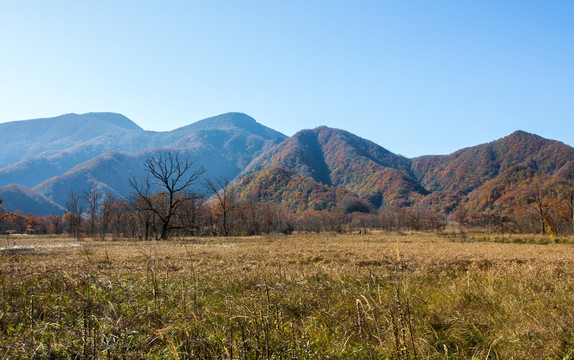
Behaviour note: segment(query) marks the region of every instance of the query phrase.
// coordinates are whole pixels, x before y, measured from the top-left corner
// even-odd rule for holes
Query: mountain
[[[31,188],[51,178],[62,174],[69,170],[73,167],[108,151],[108,147],[95,145],[78,145],[71,148],[52,155],[37,156],[23,160],[2,169],[0,169],[0,185],[6,185],[16,183]]]
[[[70,192],[83,193],[95,186],[102,193],[110,193],[117,196],[128,197],[130,192],[129,184],[129,180],[132,175],[141,177],[143,174],[143,160],[141,156],[137,157],[117,152],[110,152],[78,165],[62,175],[54,177],[42,183],[34,188],[35,192],[62,206],[64,206]]]
[[[449,155],[426,156],[410,159],[394,154],[378,145],[342,130],[321,127],[314,129],[301,131],[253,161],[233,184],[237,193],[263,200],[269,200],[293,210],[323,207],[321,197],[330,199],[329,207],[335,206],[344,197],[350,199],[350,195],[369,202],[371,207],[390,206],[421,206],[448,214],[463,206],[472,211],[483,211],[494,206],[501,208],[509,208],[525,201],[535,186],[555,187],[566,179],[574,177],[574,148],[557,141],[545,139],[539,136],[522,131],[517,131],[499,140],[459,150]],[[311,197],[311,189],[325,186],[322,192],[315,191]],[[347,191],[344,195],[332,195],[341,190]],[[279,174],[279,169],[287,171]]]
[[[513,208],[522,206],[531,202],[538,189],[542,190],[547,189],[559,189],[559,186],[565,184],[564,178],[553,176],[524,165],[517,165],[509,168],[493,179],[488,181],[484,185],[469,193],[463,207],[473,211],[485,211],[496,208],[506,212],[511,212]]]
[[[81,194],[95,185],[102,192],[124,197],[132,195],[129,178],[144,179],[143,164],[145,159],[167,149],[174,149],[195,161],[195,166],[207,169],[203,179],[221,177],[231,180],[231,190],[236,198],[272,202],[292,211],[320,210],[373,211],[381,207],[399,207],[420,206],[449,214],[462,207],[472,211],[486,211],[490,209],[510,209],[531,200],[533,191],[542,187],[552,190],[564,182],[574,180],[574,147],[522,131],[517,131],[502,139],[462,149],[448,155],[431,155],[408,159],[347,131],[325,127],[303,130],[290,137],[262,125],[246,114],[228,113],[201,120],[171,131],[157,132],[144,130],[123,115],[111,113],[89,113],[80,115],[69,114],[51,118],[12,122],[0,125],[0,196],[10,210],[19,210],[42,214],[61,211],[71,190]],[[196,190],[203,190],[198,182]]]
[[[168,132],[164,136],[167,140],[161,146],[165,148],[188,148],[200,152],[217,152],[220,157],[233,161],[235,169],[225,175],[234,177],[238,174],[237,170],[243,170],[254,158],[278,144],[288,137],[283,134],[260,124],[248,115],[240,113],[229,113],[205,119],[184,127]],[[217,164],[209,163],[211,167]],[[222,169],[218,171],[226,172]]]
[[[51,118],[10,122],[0,125],[0,186],[15,183],[29,187],[32,187],[52,177],[59,175],[81,163],[109,151],[118,151],[133,153],[147,149],[153,142],[151,138],[154,133],[145,131],[123,115],[111,113],[89,113],[80,115],[76,114],[69,114]]]
[[[293,172],[303,177],[308,177],[321,184],[341,188],[369,201],[373,206],[378,207],[382,205],[391,206],[408,206],[423,198],[428,192],[419,184],[410,169],[411,164],[409,159],[395,154],[372,142],[342,130],[325,127],[320,127],[315,129],[300,131],[274,148],[258,157],[245,170],[242,176],[272,168],[282,168]]]
[[[253,156],[284,139],[285,135],[260,124],[247,115],[240,113],[229,113],[202,120],[187,126],[166,132],[146,131],[122,115],[110,113],[90,113],[81,115],[73,114],[64,115],[54,118],[22,121],[0,124],[0,141],[6,141],[0,147],[0,167],[0,186],[15,183],[29,187],[34,187],[51,178],[63,174],[74,167],[110,151],[116,151],[131,154],[162,148],[197,148],[203,145],[222,148],[236,156],[236,166],[242,169],[252,160]]]
[[[568,177],[573,175],[574,163],[574,148],[557,141],[545,139],[539,136],[522,131],[517,131],[506,137],[486,144],[484,144],[459,150],[450,155],[424,156],[412,159],[412,171],[426,189],[432,192],[438,191],[459,192],[466,195],[515,165],[522,165],[552,176]]]
[[[368,209],[368,205],[361,203],[357,195],[342,188],[322,184],[309,177],[302,176],[292,171],[279,167],[275,167],[248,174],[240,179],[233,187],[233,191],[237,199],[253,200],[263,202],[271,202],[282,205],[286,209],[293,211],[320,210],[332,210],[337,207],[344,211],[351,204],[362,204],[362,209]]]
[[[3,201],[2,206],[8,211],[13,212],[18,210],[26,214],[32,213],[39,216],[54,214],[63,214],[65,209],[52,201],[38,194],[32,190],[22,186],[14,184],[0,188],[0,197]]]
[[[144,132],[140,127],[122,115],[110,113],[90,113],[82,115],[68,114],[52,118],[18,121],[0,124],[0,169],[26,159],[41,155],[51,155],[81,145],[89,143],[105,143],[105,138],[109,136],[116,137],[121,137],[134,132]]]
[[[431,192],[420,204],[427,207],[447,213],[454,211],[457,207],[462,206],[472,211],[484,211],[491,207],[508,208],[525,202],[533,187],[549,185],[554,186],[561,181],[574,177],[574,148],[557,141],[547,139],[522,131],[516,131],[508,136],[492,142],[459,150],[449,155],[431,156],[424,156],[412,159],[412,171],[423,186]]]
[[[130,178],[142,179],[145,175],[143,171],[143,163],[146,157],[151,156],[167,148],[179,150],[181,154],[195,160],[196,166],[206,168],[205,178],[223,177],[233,179],[256,157],[264,151],[273,147],[284,139],[284,135],[266,127],[244,114],[230,113],[204,120],[186,127],[163,134],[162,144],[171,144],[164,148],[148,150],[134,154],[128,154],[117,152],[108,152],[78,165],[61,175],[49,179],[35,186],[34,190],[59,204],[63,204],[70,190],[81,192],[95,186],[105,192],[109,192],[127,198],[132,192],[129,182]]]

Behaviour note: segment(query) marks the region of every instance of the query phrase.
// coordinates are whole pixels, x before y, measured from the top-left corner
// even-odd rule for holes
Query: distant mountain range
[[[246,114],[229,113],[202,120],[169,132],[145,131],[123,115],[111,113],[91,113],[81,115],[69,114],[51,118],[0,123],[0,196],[8,210],[41,215],[64,212],[66,198],[71,190],[80,193],[95,185],[102,192],[124,197],[132,194],[128,179],[143,176],[143,159],[163,149],[175,149],[198,160],[197,164],[206,168],[205,178],[224,177],[230,179],[233,192],[237,198],[274,202],[294,211],[331,209],[336,206],[345,211],[368,211],[384,206],[396,207],[423,206],[448,213],[463,205],[479,210],[496,205],[510,205],[521,189],[537,182],[563,181],[574,177],[574,148],[559,142],[520,131],[493,142],[463,149],[449,155],[423,156],[411,159],[395,154],[372,142],[342,130],[325,127],[301,131],[290,137],[260,124]]]

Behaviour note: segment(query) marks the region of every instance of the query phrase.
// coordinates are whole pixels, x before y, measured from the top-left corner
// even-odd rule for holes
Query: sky
[[[574,145],[574,1],[440,1],[333,0],[291,1],[151,1],[141,0],[57,1],[24,1],[0,1],[0,122],[57,116],[64,113],[115,112],[123,114],[147,130],[168,131],[205,118],[228,112],[244,112],[263,124],[288,135],[322,125],[343,129],[375,142],[393,152],[411,157],[427,154],[447,154],[462,148],[496,140],[519,129]]]

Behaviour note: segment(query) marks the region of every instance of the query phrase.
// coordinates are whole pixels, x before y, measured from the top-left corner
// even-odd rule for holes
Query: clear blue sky
[[[216,114],[234,111],[247,113],[263,124],[290,135],[299,130],[324,125],[344,129],[376,142],[391,151],[411,157],[426,154],[446,154],[463,147],[495,140],[519,129],[574,145],[574,1],[333,1],[100,1],[41,1],[1,1],[0,8],[0,122],[51,116],[73,112],[109,111],[123,113],[147,130],[170,130]]]

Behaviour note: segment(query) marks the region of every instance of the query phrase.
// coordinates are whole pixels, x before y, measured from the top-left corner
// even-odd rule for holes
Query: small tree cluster
[[[30,214],[24,214],[20,211],[12,212],[4,212],[0,214],[0,234],[6,235],[13,234],[37,234],[41,235],[46,234],[60,234],[64,231],[64,227],[62,217],[55,215],[49,215],[41,217]]]
[[[380,228],[386,231],[410,231],[433,230],[438,230],[443,228],[446,224],[446,218],[443,214],[421,207],[406,207],[404,208],[382,208],[379,213]]]

